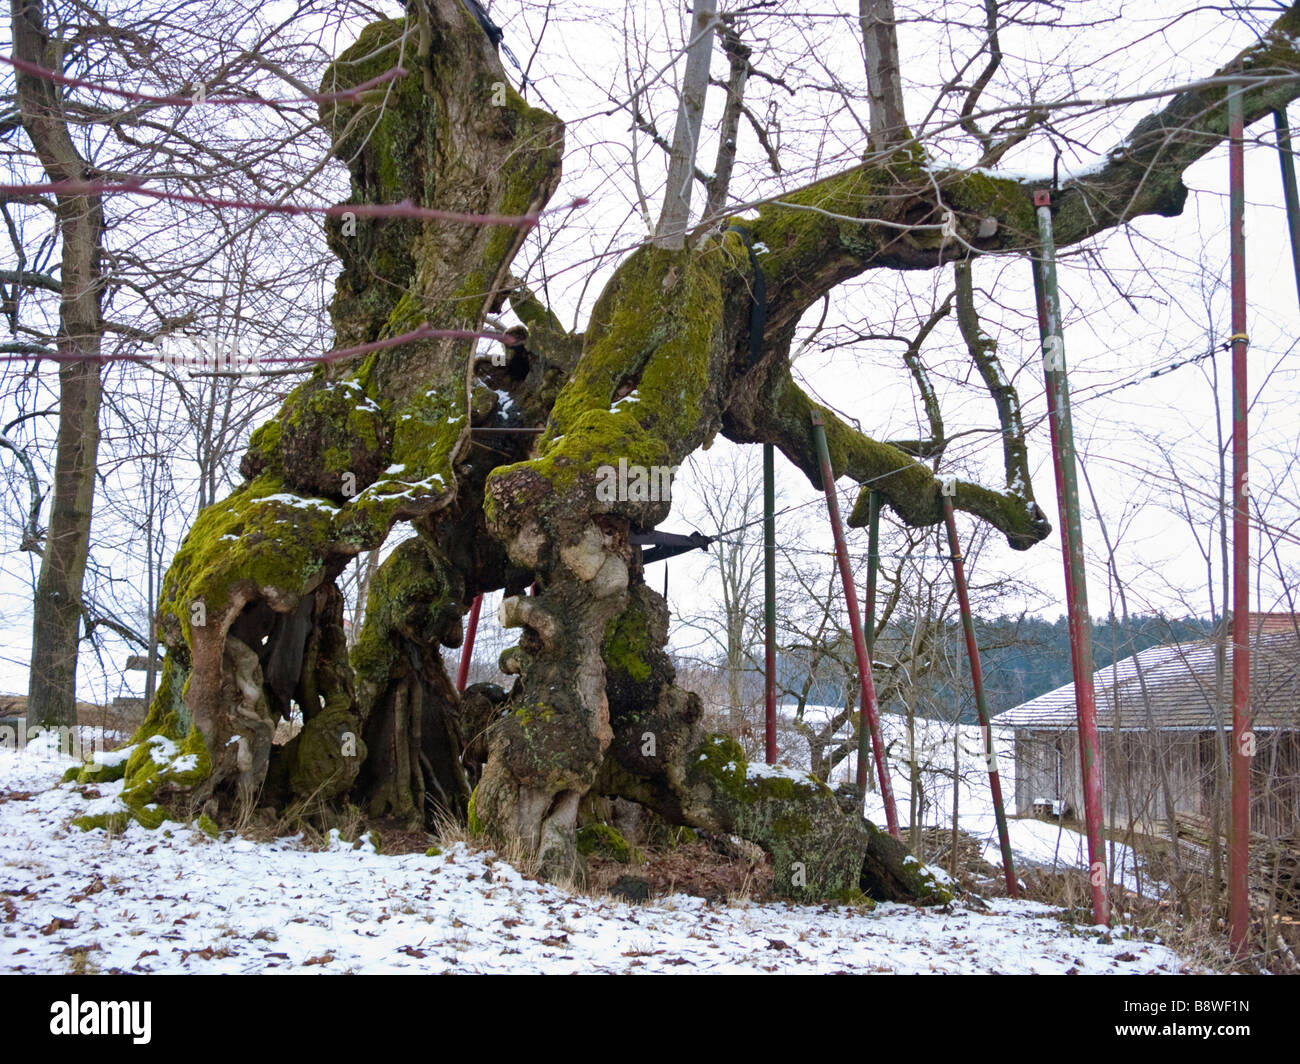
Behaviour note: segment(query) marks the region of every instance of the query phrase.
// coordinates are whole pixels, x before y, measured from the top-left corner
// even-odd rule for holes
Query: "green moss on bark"
[[[74,819],[73,825],[88,830],[99,827],[109,830],[121,830],[127,820],[135,820],[148,828],[156,828],[165,818],[165,813],[155,799],[185,791],[208,777],[211,771],[211,759],[204,737],[194,726],[183,699],[185,675],[173,656],[169,655],[164,663],[159,685],[145,720],[123,749],[115,752],[107,763],[89,763],[78,772],[77,783],[91,783],[124,780],[120,798],[122,808],[103,815],[98,814]]]
[[[272,589],[284,595],[302,595],[318,585],[324,569],[323,559],[336,537],[333,520],[339,508],[328,500],[303,498],[284,492],[282,482],[268,473],[236,489],[224,501],[211,505],[198,516],[173,561],[163,584],[160,617],[165,629],[182,632],[186,645],[192,645],[191,621],[215,621],[227,607],[234,586],[241,583],[254,589]]]
[[[407,639],[436,646],[448,639],[452,631],[459,631],[464,586],[458,574],[425,539],[418,537],[402,541],[378,570],[371,585],[363,627],[349,658],[364,686],[362,702],[368,707],[368,698],[387,687],[395,663]]]
[[[360,725],[343,700],[327,706],[308,720],[297,737],[290,772],[290,783],[294,793],[301,796],[327,800],[341,796],[348,792],[366,755],[366,748],[360,737]]]
[[[425,96],[418,70],[414,36],[402,42],[408,27],[405,18],[373,23],[361,31],[356,42],[328,68],[321,85],[323,93],[333,93],[364,83],[401,64],[414,72],[366,94],[362,100],[330,101],[321,106],[321,119],[334,138],[335,154],[349,163],[353,176],[353,202],[426,202],[425,175],[428,168],[426,134],[437,131],[440,108]],[[416,220],[371,218],[328,218],[325,231],[331,248],[345,265],[337,284],[331,313],[345,343],[373,339],[416,271],[412,251],[422,228]]]
[[[484,826],[478,815],[476,807],[476,800],[478,792],[477,788],[471,794],[468,804],[467,811],[467,830],[472,836],[479,837],[484,834]]]
[[[286,400],[277,419],[282,431],[273,435],[278,444],[279,468],[293,470],[293,486],[303,491],[329,496],[342,501],[368,485],[386,463],[387,431],[380,407],[368,398],[359,382],[352,380],[326,381],[318,378],[300,384]]]
[[[628,609],[612,620],[607,627],[602,647],[602,656],[608,670],[623,674],[633,682],[644,682],[650,679],[653,670],[648,659],[651,649],[645,614],[639,609],[639,601],[635,598],[630,600]]]
[[[576,836],[577,851],[582,857],[596,856],[621,863],[629,863],[633,860],[635,851],[618,830],[607,824],[588,824],[578,830]]]
[[[589,483],[593,498],[597,468],[625,458],[629,466],[664,467],[711,433],[712,406],[706,401],[714,387],[710,369],[722,362],[720,346],[724,309],[724,280],[730,270],[741,268],[732,242],[714,240],[701,247],[672,252],[649,246],[639,249],[620,268],[597,302],[574,376],[557,397],[535,459],[496,470],[489,479],[485,508],[488,519],[509,537],[508,527],[534,515],[544,518],[552,505]],[[596,510],[639,517],[639,503],[617,500],[596,502]]]
[[[808,900],[842,897],[860,889],[860,872],[869,837],[863,820],[843,814],[830,788],[812,776],[775,766],[749,765],[738,742],[728,736],[716,735],[706,738],[687,757],[686,786],[701,793],[698,798],[723,829],[757,843],[771,856],[775,889],[784,896]]]

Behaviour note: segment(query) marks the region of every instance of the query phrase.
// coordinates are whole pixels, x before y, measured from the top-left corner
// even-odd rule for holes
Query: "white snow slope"
[[[339,842],[326,852],[308,850],[293,839],[263,845],[227,834],[218,841],[177,822],[151,832],[134,825],[116,838],[67,826],[88,801],[58,778],[69,762],[34,750],[0,749],[0,972],[118,971],[152,973],[350,972],[713,973],[807,972],[908,973],[1187,973],[1194,969],[1166,947],[1065,924],[1045,905],[996,899],[987,913],[960,903],[939,912],[886,903],[873,910],[755,903],[712,904],[690,896],[674,896],[642,906],[576,895],[524,878],[504,862],[458,845],[440,857],[385,855]],[[106,798],[121,784],[99,785]]]

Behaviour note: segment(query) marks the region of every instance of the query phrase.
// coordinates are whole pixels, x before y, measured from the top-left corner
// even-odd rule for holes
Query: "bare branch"
[[[920,392],[930,428],[930,438],[926,440],[891,441],[892,445],[909,454],[919,458],[931,459],[940,457],[947,444],[940,405],[927,371],[920,357],[921,348],[934,328],[950,313],[954,296],[951,292],[937,309],[933,312],[913,339],[908,343],[903,355],[903,359],[914,379]]]
[[[713,175],[707,184],[709,192],[703,217],[707,220],[722,212],[726,204],[731,176],[736,154],[739,127],[751,51],[741,40],[733,25],[726,25],[720,34],[730,65],[726,102],[719,129],[719,141]]]
[[[859,19],[863,42],[868,86],[871,148],[876,151],[883,151],[910,139],[903,102],[895,16],[893,0],[859,0]]]
[[[973,286],[969,259],[954,263],[958,320],[959,327],[971,358],[977,367],[996,405],[1002,431],[1006,488],[1018,493],[1030,484],[1025,430],[1016,389],[1004,372],[998,358],[996,341],[982,330],[974,303]]]
[[[677,122],[667,180],[664,203],[654,239],[655,246],[669,250],[684,248],[690,216],[690,206],[709,70],[712,36],[716,26],[716,0],[696,0],[691,22],[690,40],[687,47],[687,62],[680,95]]]
[[[24,526],[19,549],[40,554],[39,515],[44,496],[33,464],[25,449],[4,435],[0,435],[0,446],[9,450],[13,453],[25,470],[29,482],[30,502],[27,521]]]

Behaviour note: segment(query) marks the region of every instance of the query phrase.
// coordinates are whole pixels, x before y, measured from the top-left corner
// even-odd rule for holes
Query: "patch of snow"
[[[92,756],[91,763],[97,766],[114,767],[125,764],[136,749],[136,745],[130,745],[111,751],[98,751]]]
[[[275,502],[299,508],[320,510],[332,514],[339,512],[339,507],[320,499],[303,497],[286,493],[279,493],[265,496],[253,501],[260,502]]]
[[[168,766],[174,761],[179,751],[175,742],[164,735],[154,735],[148,738],[147,742],[150,747],[150,756],[154,763],[160,766]]]
[[[816,787],[816,782],[811,779],[807,773],[781,765],[769,765],[763,762],[751,762],[747,764],[746,773],[747,779],[787,779],[798,785],[808,787]]]

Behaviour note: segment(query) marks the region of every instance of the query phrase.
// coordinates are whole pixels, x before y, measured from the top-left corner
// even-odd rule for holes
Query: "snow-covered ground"
[[[1002,862],[991,795],[982,729],[977,725],[955,725],[949,722],[918,719],[914,730],[921,783],[920,826],[950,828],[953,798],[954,738],[958,765],[958,826],[983,842],[982,859],[1000,869]],[[1008,831],[1018,871],[1033,866],[1055,870],[1088,867],[1086,836],[1069,828],[1035,819],[1015,819],[1015,767],[1012,730],[992,728],[1003,799],[1009,816]],[[881,734],[889,751],[890,777],[901,827],[910,823],[911,793],[909,745],[905,717],[881,714]],[[1168,887],[1141,872],[1134,851],[1120,843],[1108,843],[1106,861],[1114,882],[1146,897],[1162,898]],[[866,813],[877,824],[885,824],[884,803],[878,788],[867,792]],[[838,767],[835,779],[852,779],[855,768],[852,757]],[[827,719],[832,711],[824,707],[807,707],[806,720]],[[789,756],[807,768],[807,752],[792,742]]]
[[[1178,973],[1190,967],[1168,948],[1066,924],[1046,905],[994,899],[987,911],[964,903],[939,911],[884,904],[873,910],[752,903],[713,904],[683,895],[640,906],[571,894],[525,878],[494,855],[456,846],[440,857],[383,855],[341,842],[321,853],[290,839],[264,845],[230,835],[214,840],[190,826],[170,822],[152,833],[134,825],[116,838],[67,826],[88,802],[72,786],[56,784],[68,761],[31,750],[0,749],[0,971],[21,973],[77,970],[176,973],[298,972],[617,972]],[[98,787],[107,798],[119,784]]]

